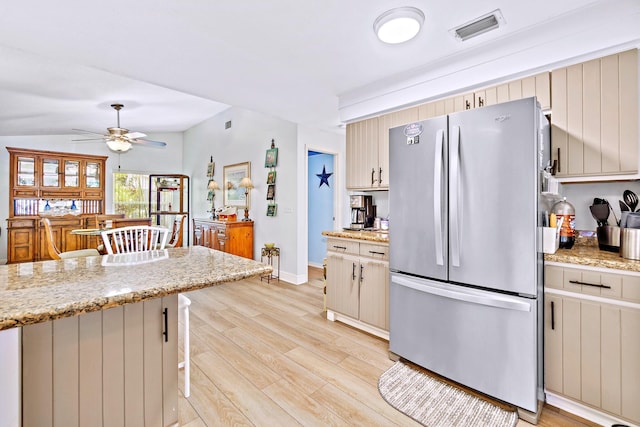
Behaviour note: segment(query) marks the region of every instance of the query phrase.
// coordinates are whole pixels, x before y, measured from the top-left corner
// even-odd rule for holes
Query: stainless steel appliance
[[[393,235],[390,241],[390,349],[393,353],[467,386],[535,413],[538,397],[542,398],[542,274],[543,260],[537,230],[539,214],[538,199],[542,178],[541,169],[548,165],[549,137],[548,123],[533,97],[435,118],[390,130],[390,179],[389,202],[393,212]]]
[[[372,226],[375,216],[375,209],[372,196],[368,195],[350,195],[351,219],[351,229],[361,229]]]

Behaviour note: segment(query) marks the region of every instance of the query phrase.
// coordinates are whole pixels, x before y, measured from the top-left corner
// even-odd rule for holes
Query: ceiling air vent
[[[450,30],[450,33],[459,40],[464,41],[468,39],[479,35],[497,28],[505,23],[504,19],[499,9],[498,9],[486,15],[485,15],[463,25]]]

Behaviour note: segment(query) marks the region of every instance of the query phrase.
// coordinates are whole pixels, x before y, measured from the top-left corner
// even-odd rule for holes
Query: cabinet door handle
[[[550,306],[551,304],[551,329],[554,330],[555,330],[555,306],[554,301],[551,301]]]
[[[373,185],[376,181],[374,175],[375,177],[375,168],[372,168],[371,175],[371,183],[372,187]]]
[[[560,153],[560,147],[558,147],[557,150],[557,172],[561,172],[561,168]]]
[[[338,249],[346,250],[347,248],[343,246],[341,246],[333,245],[333,248]]]
[[[360,282],[362,282],[364,278],[363,275],[364,264],[363,266],[361,263],[360,268]]]
[[[480,97],[478,97],[478,105],[479,107],[483,107],[484,105],[484,100]]]
[[[469,100],[465,100],[465,109],[467,110],[471,109],[470,103]]]
[[[163,312],[164,324],[164,330],[162,333],[165,342],[168,342],[168,308],[164,308]]]
[[[610,289],[611,289],[611,286],[599,284],[594,284],[580,281],[570,280],[569,283],[583,285],[601,288]]]
[[[378,255],[383,255],[383,256],[387,254],[383,252],[371,251],[370,249],[369,253],[371,254]]]
[[[379,168],[379,177],[378,181],[379,185],[382,185],[382,168]]]
[[[356,279],[355,270],[356,266],[355,263],[352,263],[352,280],[355,280]]]

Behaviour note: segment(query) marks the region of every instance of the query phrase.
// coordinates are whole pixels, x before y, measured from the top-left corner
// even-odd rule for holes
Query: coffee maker
[[[372,227],[374,219],[376,215],[375,208],[372,197],[367,195],[350,195],[351,219],[351,223],[350,228],[355,229],[362,229]]]

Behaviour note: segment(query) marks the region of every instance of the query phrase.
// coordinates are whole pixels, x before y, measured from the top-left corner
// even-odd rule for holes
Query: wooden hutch
[[[107,156],[88,155],[7,147],[10,157],[8,240],[8,263],[35,261],[48,259],[44,229],[40,224],[40,219],[45,216],[50,218],[57,246],[61,252],[85,248],[87,239],[82,236],[69,233],[74,229],[93,227],[89,221],[94,221],[95,215],[105,214],[105,167]]]

